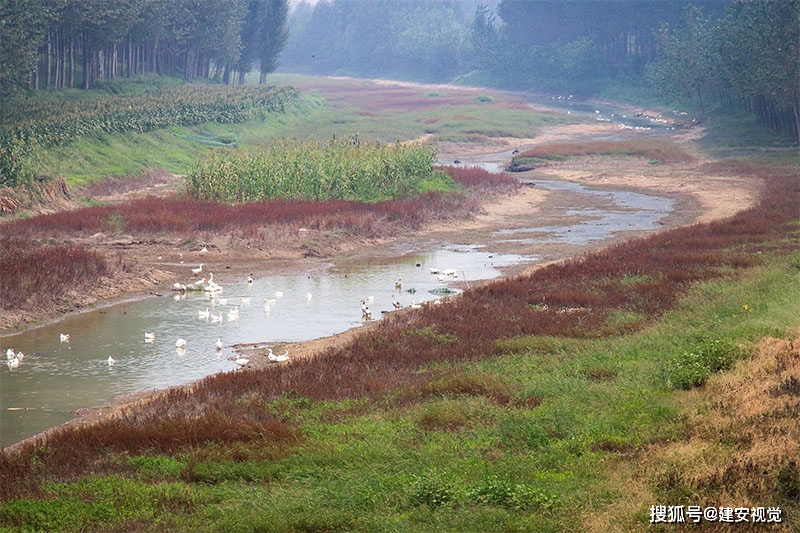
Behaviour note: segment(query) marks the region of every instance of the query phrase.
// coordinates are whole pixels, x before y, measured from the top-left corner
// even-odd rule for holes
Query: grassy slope
[[[338,97],[355,90],[378,88],[374,83],[362,81],[342,82],[337,82],[338,94],[318,79],[292,75],[273,75],[268,82],[272,84],[296,84],[304,89],[305,95],[285,114],[273,115],[264,121],[252,121],[241,124],[206,124],[195,127],[179,127],[143,134],[134,133],[109,135],[101,139],[84,139],[68,146],[48,149],[37,159],[42,175],[64,176],[71,187],[106,177],[137,174],[148,168],[162,168],[178,174],[186,173],[193,159],[210,147],[195,138],[222,136],[237,139],[239,146],[256,146],[268,143],[273,137],[309,138],[326,139],[332,136],[343,137],[358,133],[362,139],[388,142],[419,138],[427,134],[446,140],[481,139],[496,136],[534,137],[542,125],[556,121],[555,115],[535,113],[518,102],[514,108],[504,96],[488,102],[481,94],[449,89],[431,91],[425,88],[388,88],[364,93],[357,109]],[[385,91],[389,91],[396,105],[389,107],[384,99]],[[327,96],[324,100],[314,88],[324,86]]]

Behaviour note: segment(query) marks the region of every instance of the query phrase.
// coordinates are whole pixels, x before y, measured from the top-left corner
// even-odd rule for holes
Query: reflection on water
[[[369,299],[374,318],[380,319],[382,312],[392,310],[392,295],[404,305],[437,298],[431,291],[444,286],[429,269],[454,269],[461,280],[489,279],[500,275],[499,267],[513,265],[532,258],[494,254],[477,247],[447,245],[431,251],[399,255],[388,264],[342,267],[320,276],[297,275],[272,277],[226,285],[215,297],[202,293],[150,298],[68,317],[58,323],[0,339],[2,352],[11,347],[26,354],[18,369],[0,368],[0,445],[7,446],[72,418],[72,410],[105,404],[118,395],[187,383],[217,372],[236,370],[237,364],[231,360],[233,344],[262,342],[281,343],[309,340],[338,333],[361,324],[361,299]],[[176,339],[186,339],[186,350],[176,350]],[[71,335],[68,343],[59,341],[61,332]],[[144,333],[154,333],[154,342],[147,342]],[[395,284],[402,277],[402,290],[398,293]],[[223,342],[223,350],[216,350],[217,338]],[[108,365],[109,355],[116,363]],[[230,320],[238,310],[238,319]],[[207,310],[209,318],[200,318]]]

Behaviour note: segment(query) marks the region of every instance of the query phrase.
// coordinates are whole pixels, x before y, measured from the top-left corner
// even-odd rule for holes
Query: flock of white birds
[[[238,322],[240,318],[240,306],[251,305],[251,297],[225,298],[221,296],[223,286],[213,280],[213,271],[209,276],[208,280],[204,277],[188,285],[179,283],[173,284],[173,290],[177,292],[176,299],[180,299],[181,295],[193,291],[201,291],[208,295],[211,304],[204,309],[198,310],[198,319],[214,324],[221,324],[225,322]],[[277,303],[277,298],[283,297],[283,291],[276,291],[273,298],[264,298],[264,313],[268,316],[271,310],[270,305]],[[269,349],[268,361],[273,362],[283,362],[289,360],[288,351],[281,355],[276,355]],[[187,340],[183,338],[178,338],[175,343],[175,347],[179,354],[185,353]],[[235,356],[230,359],[240,366],[246,366],[251,360],[240,356]],[[204,271],[202,262],[198,267],[190,269],[194,275],[199,275]],[[215,346],[217,352],[221,352],[224,346],[222,340],[218,336]],[[155,337],[154,333],[145,333],[145,342],[154,342]],[[235,305],[232,309],[215,311],[211,309],[231,305]],[[251,274],[247,278],[248,285],[253,283],[254,279]],[[307,299],[311,299],[310,292]]]
[[[223,287],[213,280],[214,273],[210,273],[208,279],[204,278],[187,285],[176,282],[172,287],[178,298],[190,291],[201,291],[207,294],[211,304],[204,309],[198,310],[198,319],[217,324],[228,322],[238,322],[240,315],[240,306],[251,305],[251,297],[225,298],[221,296]],[[13,370],[19,367],[24,358],[24,354],[9,347],[6,351],[8,368]],[[430,268],[431,274],[437,277],[439,283],[444,283],[449,279],[457,279],[458,275],[455,269],[440,270],[435,268]],[[269,298],[263,298],[265,316],[269,316],[272,308],[285,294],[281,291],[277,291]],[[372,312],[368,304],[374,302],[374,297],[370,296],[360,301],[363,321],[373,320]],[[267,356],[269,361],[275,363],[289,361],[288,351],[282,354],[274,354],[271,347]],[[184,354],[187,347],[187,339],[177,337],[175,348],[178,354]],[[156,343],[155,332],[144,332],[144,343]],[[246,366],[251,360],[238,356],[230,358],[239,366]],[[403,289],[403,278],[399,277],[395,283],[395,292],[400,293]],[[396,295],[392,294],[392,304],[395,309],[400,309],[404,306],[397,300]],[[70,343],[70,335],[67,333],[60,333],[60,343]],[[223,341],[218,336],[215,346],[218,353],[224,349]],[[197,276],[203,272],[203,263],[190,271]],[[106,361],[109,366],[113,366],[117,361],[110,355]],[[216,309],[234,304],[232,309],[215,311],[211,308]],[[410,308],[419,308],[422,304],[411,302]],[[254,280],[251,274],[246,280],[251,284]],[[310,301],[313,295],[309,292],[305,297]],[[433,300],[434,305],[442,301],[438,298]]]

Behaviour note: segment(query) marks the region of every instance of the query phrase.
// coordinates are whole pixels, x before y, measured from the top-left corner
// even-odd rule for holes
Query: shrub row
[[[410,197],[431,189],[453,188],[450,180],[443,174],[434,170],[436,151],[424,143],[390,144],[362,141],[355,135],[349,138],[334,138],[326,142],[310,141],[277,140],[266,149],[255,152],[242,150],[228,151],[215,151],[197,161],[186,177],[186,187],[191,196],[198,199],[235,203],[250,202],[271,198],[312,200],[316,201],[336,199],[358,201],[373,201]]]

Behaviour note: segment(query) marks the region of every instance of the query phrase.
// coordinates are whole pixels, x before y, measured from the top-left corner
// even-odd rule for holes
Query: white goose
[[[200,262],[199,267],[191,269],[194,274],[196,275],[201,273],[202,272],[203,264],[201,263]]]
[[[8,364],[9,369],[14,369],[18,368],[20,363],[19,359],[15,355],[15,357],[7,361],[7,366]]]
[[[240,317],[239,312],[239,308],[238,306],[233,309],[234,310],[228,311],[228,321],[230,322],[234,321],[238,321]]]
[[[145,332],[144,337],[144,339],[146,343],[150,343],[154,342],[155,338],[155,333],[153,332]]]
[[[175,344],[176,348],[181,349],[185,349],[187,341],[186,340],[182,338],[178,338]]]
[[[7,359],[10,360],[14,358],[16,354],[13,348],[8,348],[6,352]]]
[[[215,282],[214,283],[213,277],[213,273],[210,273],[208,283],[205,285],[204,290],[208,292],[217,292],[221,290],[222,290],[222,286]]]
[[[107,360],[107,362],[109,366],[113,366],[115,363],[115,361],[112,356],[109,356]]]
[[[372,318],[372,312],[366,304],[365,300],[362,299],[361,301],[362,319],[367,320],[371,320]]]
[[[271,348],[269,350],[268,359],[272,362],[281,362],[286,361],[289,359],[288,350],[283,354],[282,355],[278,355],[274,354]]]
[[[244,366],[248,364],[249,363],[249,359],[247,359],[239,357],[235,359],[235,363],[240,366]]]
[[[217,351],[221,351],[223,347],[223,344],[220,338],[218,338],[216,342],[216,349]]]
[[[198,318],[202,320],[209,320],[210,316],[210,309],[208,306],[205,310],[205,311],[201,310],[198,310]]]
[[[68,343],[70,340],[70,335],[68,334],[61,333],[60,336],[60,342],[64,343]]]

